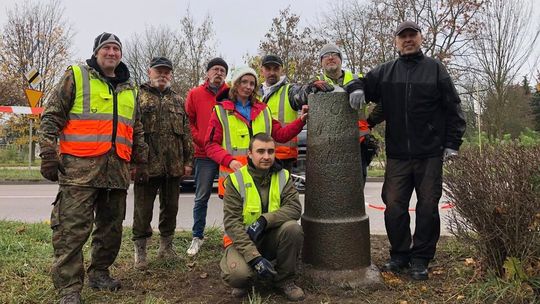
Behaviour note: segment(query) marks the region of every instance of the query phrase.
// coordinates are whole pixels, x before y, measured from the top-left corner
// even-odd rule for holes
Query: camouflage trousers
[[[94,271],[107,271],[115,260],[120,249],[122,234],[122,222],[125,216],[127,189],[108,189],[65,185],[61,185],[55,201],[51,216],[52,240],[54,251],[54,261],[51,271],[54,284],[61,296],[73,292],[79,292],[83,289],[84,277],[84,268],[82,248],[92,232],[91,255],[91,261],[87,270],[89,274]]]
[[[296,272],[303,243],[303,233],[302,228],[295,220],[289,220],[278,227],[265,231],[261,240],[256,243],[257,248],[263,257],[270,261],[275,265],[275,269],[277,273],[273,280],[274,284],[278,286],[296,278]],[[234,243],[225,249],[224,255],[220,261],[221,277],[229,286],[237,288],[248,288],[256,278],[256,274],[245,260],[243,255],[236,249]]]
[[[134,208],[133,231],[133,240],[136,240],[151,237],[153,231],[151,226],[151,222],[153,215],[154,202],[159,190],[159,205],[160,209],[158,226],[161,236],[165,237],[174,235],[176,227],[176,221],[178,210],[178,203],[180,191],[180,177],[151,177],[147,183],[135,183],[134,188]]]

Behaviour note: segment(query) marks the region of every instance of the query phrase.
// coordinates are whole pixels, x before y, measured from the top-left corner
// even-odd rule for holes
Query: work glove
[[[65,175],[65,170],[58,157],[57,153],[53,152],[53,153],[42,154],[42,158],[40,172],[43,177],[51,181],[58,181],[58,171]]]
[[[250,238],[253,242],[256,242],[260,240],[263,234],[267,224],[267,220],[262,216],[260,216],[257,220],[248,227],[246,231]]]
[[[323,92],[330,92],[334,90],[334,87],[325,81],[323,80],[313,80],[309,85],[310,90],[312,93]]]
[[[148,171],[147,166],[146,164],[137,164],[135,167],[134,182],[137,183],[147,183],[149,179],[149,175]]]
[[[458,151],[450,148],[445,148],[443,154],[443,162],[445,162],[457,156],[458,156]]]
[[[277,273],[274,268],[270,261],[261,256],[258,257],[250,261],[249,264],[254,270],[257,274],[259,278],[264,279],[272,279]]]
[[[344,89],[349,95],[349,102],[352,109],[357,110],[365,103],[364,85],[362,81],[359,79],[355,79],[357,80],[350,81],[344,88]]]

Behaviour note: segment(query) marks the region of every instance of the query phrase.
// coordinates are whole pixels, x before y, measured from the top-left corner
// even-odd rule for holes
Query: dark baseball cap
[[[401,23],[400,23],[396,29],[395,35],[397,36],[407,29],[413,30],[417,32],[421,32],[419,25],[412,21],[405,21]]]
[[[275,64],[279,66],[283,66],[283,62],[281,58],[280,57],[276,55],[269,54],[265,56],[264,56],[261,61],[261,65],[264,66],[268,64]]]
[[[153,57],[150,63],[150,68],[162,67],[166,67],[172,70],[173,68],[172,61],[165,57]]]

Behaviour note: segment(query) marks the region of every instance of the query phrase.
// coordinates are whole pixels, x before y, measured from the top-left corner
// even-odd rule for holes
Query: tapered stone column
[[[309,95],[309,112],[307,142],[305,208],[301,223],[304,231],[303,261],[305,274],[316,283],[329,284],[345,287],[374,286],[381,284],[379,271],[371,264],[369,219],[365,212],[359,134],[357,125],[358,113],[349,107],[348,94],[337,86],[333,92]]]

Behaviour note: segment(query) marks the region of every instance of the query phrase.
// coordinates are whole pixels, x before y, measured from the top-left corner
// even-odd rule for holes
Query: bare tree
[[[437,58],[446,63],[451,72],[462,71],[459,58],[466,55],[471,39],[469,33],[478,31],[478,26],[475,17],[485,0],[373,0],[361,3],[353,0],[344,0],[332,4],[330,11],[323,16],[319,23],[317,32],[324,38],[337,44],[343,48],[345,66],[353,71],[365,71],[380,63],[393,59],[397,55],[394,49],[394,30],[399,23],[405,20],[413,20],[419,24],[425,39],[423,48],[425,53],[429,56]]]
[[[299,28],[300,17],[290,11],[290,6],[279,12],[278,17],[273,18],[272,26],[259,45],[259,51],[261,55],[270,54],[275,54],[282,58],[286,75],[292,82],[307,82],[316,75],[319,68],[318,50],[322,47],[324,41],[315,37],[310,28]]]
[[[10,81],[9,86],[20,92],[13,100],[12,104],[23,105],[27,103],[22,98],[24,88],[29,86],[23,74],[31,68],[35,68],[40,73],[43,80],[36,88],[44,92],[44,97],[41,102],[49,96],[55,83],[62,74],[71,58],[72,33],[71,28],[64,15],[64,8],[59,0],[52,0],[47,3],[39,2],[26,2],[16,5],[7,11],[8,21],[2,29],[0,43],[0,79]],[[2,100],[10,100],[10,95],[2,96]],[[11,93],[2,90],[0,94]]]
[[[173,63],[175,72],[181,70],[181,62],[185,56],[183,43],[178,40],[178,34],[172,28],[161,26],[163,27],[147,27],[142,34],[136,33],[131,36],[126,42],[124,49],[124,59],[130,70],[132,78],[139,84],[145,82],[147,78],[149,64],[152,58],[158,56],[163,56],[169,58]],[[172,81],[174,86],[176,81]]]
[[[129,38],[126,44],[124,56],[126,62],[129,67],[133,77],[139,84],[147,80],[148,65],[152,58],[156,56],[163,56],[168,58],[173,62],[174,70],[174,77],[172,85],[176,92],[181,95],[185,95],[189,89],[199,84],[204,76],[206,63],[214,53],[215,47],[213,24],[211,17],[208,14],[199,25],[191,14],[189,8],[186,11],[186,16],[181,19],[179,29],[174,29],[167,27],[147,27],[144,34],[135,34]]]
[[[214,39],[215,33],[213,27],[213,21],[210,15],[206,16],[199,25],[196,21],[188,8],[186,12],[186,16],[181,19],[180,36],[180,40],[184,48],[185,56],[181,82],[185,87],[184,89],[186,93],[191,88],[198,85],[204,77],[206,71],[205,68],[207,62],[214,56],[216,43]]]
[[[372,39],[372,29],[374,20],[371,19],[368,4],[355,1],[330,2],[330,10],[323,14],[323,21],[319,24],[317,32],[322,38],[333,42],[341,48],[344,55],[343,62],[346,67],[355,73],[362,72],[366,67],[366,63],[371,60],[368,58],[373,52],[376,46],[376,40]]]
[[[538,45],[538,40],[540,33],[540,25],[533,26],[532,19],[532,2],[528,0],[491,0],[486,7],[485,13],[480,16],[482,28],[479,35],[474,36],[474,64],[479,69],[475,71],[479,81],[487,90],[487,96],[482,102],[483,118],[488,136],[499,138],[505,131],[503,127],[509,109],[513,107],[514,101],[511,92],[512,85],[517,82],[517,77],[522,69],[526,64],[533,51]]]

